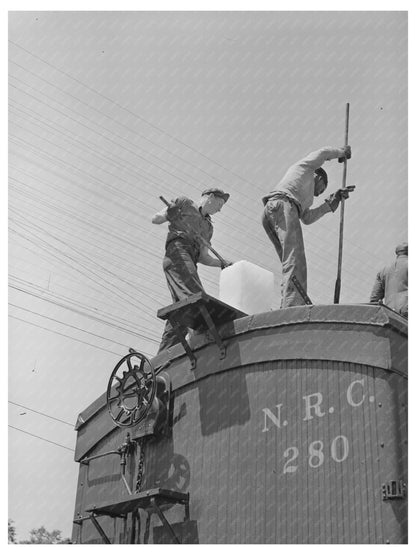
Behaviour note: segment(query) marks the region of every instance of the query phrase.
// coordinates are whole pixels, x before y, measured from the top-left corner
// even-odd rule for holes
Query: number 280
[[[345,461],[349,453],[349,444],[348,440],[345,436],[342,435],[335,437],[331,443],[330,452],[331,457],[334,461],[339,463]],[[308,450],[309,454],[308,461],[308,465],[312,468],[318,468],[324,463],[324,453],[323,451],[324,445],[321,440],[317,440],[310,443]],[[292,463],[299,457],[299,449],[293,446],[286,449],[283,454],[284,458],[288,458],[283,469],[283,474],[296,472],[298,468],[298,465]],[[338,444],[340,448],[338,453]]]

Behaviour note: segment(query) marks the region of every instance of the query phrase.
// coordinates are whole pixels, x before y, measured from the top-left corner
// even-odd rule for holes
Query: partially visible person
[[[393,263],[382,268],[377,274],[376,279],[370,297],[370,303],[376,303],[384,300],[384,304],[407,318],[408,316],[408,242],[403,242],[396,247],[395,251],[396,255],[396,259]]]
[[[202,192],[201,197],[197,203],[186,197],[180,197],[172,201],[171,205],[152,216],[152,223],[157,224],[169,223],[169,227],[165,247],[166,251],[163,261],[163,268],[173,302],[177,302],[204,290],[197,271],[197,263],[215,267],[226,267],[219,260],[210,255],[209,247],[213,233],[211,216],[220,211],[229,198],[229,194],[217,188],[211,188]],[[178,344],[180,341],[170,323],[167,320],[158,352]],[[186,335],[188,329],[184,327],[182,332]],[[225,261],[227,266],[233,264],[229,261]]]

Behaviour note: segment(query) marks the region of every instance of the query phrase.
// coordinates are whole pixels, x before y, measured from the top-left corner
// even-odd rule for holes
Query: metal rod
[[[124,473],[121,474],[122,480],[130,496],[131,494],[132,496],[132,491],[125,477]]]
[[[95,517],[92,513],[90,517],[93,524],[97,530],[103,540],[105,544],[111,544],[111,543],[109,539],[102,528],[98,522]]]
[[[157,513],[163,525],[165,526],[174,542],[174,543],[179,544],[181,543],[177,537],[173,529],[167,520],[162,511],[158,505],[154,497],[150,498],[150,503]]]
[[[83,464],[88,465],[90,461],[106,456],[110,455],[115,454],[120,456],[122,454],[118,451],[111,451],[96,455],[89,457],[87,457],[81,460],[79,464]]]
[[[336,280],[334,296],[334,304],[339,304],[341,285],[342,258],[343,250],[343,242],[344,220],[344,205],[345,201],[343,197],[341,200],[340,216],[339,237],[338,260],[337,276]],[[349,103],[346,104],[345,127],[345,136],[344,143],[346,147],[348,144],[349,120]],[[346,188],[347,164],[347,159],[345,156],[344,162],[342,184],[342,188]]]
[[[211,246],[207,240],[206,240],[200,235],[194,232],[193,232],[197,238],[201,241],[203,245],[207,247],[216,257],[221,263],[225,268],[228,265],[224,258]],[[158,197],[168,206],[166,207],[170,207],[170,203],[162,196]]]

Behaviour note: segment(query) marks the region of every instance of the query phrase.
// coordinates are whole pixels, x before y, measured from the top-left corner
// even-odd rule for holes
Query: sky
[[[406,12],[172,12],[116,11],[98,12],[17,11],[9,13],[8,44],[9,299],[8,464],[8,515],[15,523],[19,540],[27,539],[31,528],[60,529],[65,537],[71,535],[78,469],[73,459],[76,436],[74,427],[78,414],[104,392],[112,369],[130,346],[151,357],[155,355],[164,324],[155,317],[158,309],[171,303],[161,265],[167,227],[151,225],[151,216],[163,207],[158,195],[171,199],[184,195],[196,200],[207,187],[220,187],[232,195],[222,211],[214,217],[213,247],[229,260],[246,260],[275,273],[275,293],[270,308],[279,308],[281,268],[274,250],[261,225],[262,196],[274,187],[290,165],[318,147],[344,145],[345,103],[350,102],[349,142],[353,150],[346,181],[357,189],[345,205],[345,215],[341,303],[366,303],[377,271],[393,259],[396,244],[407,239],[407,158],[408,154],[407,19]],[[337,270],[339,215],[338,211],[303,229],[308,267],[308,294],[316,304],[332,304]],[[209,295],[218,296],[219,269],[200,267],[200,276]],[[328,194],[342,185],[342,165],[333,160],[325,165],[329,178]]]

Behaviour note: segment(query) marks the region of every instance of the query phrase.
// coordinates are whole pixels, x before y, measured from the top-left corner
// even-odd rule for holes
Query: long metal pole
[[[340,216],[339,237],[338,262],[337,276],[336,280],[334,296],[334,304],[339,304],[341,285],[342,258],[343,250],[343,242],[344,220],[344,205],[345,201],[343,197],[341,200]],[[345,138],[344,143],[346,147],[348,144],[349,120],[349,108],[350,106],[348,102],[346,105],[345,126]],[[346,188],[347,164],[347,159],[345,156],[343,169],[342,188]]]

